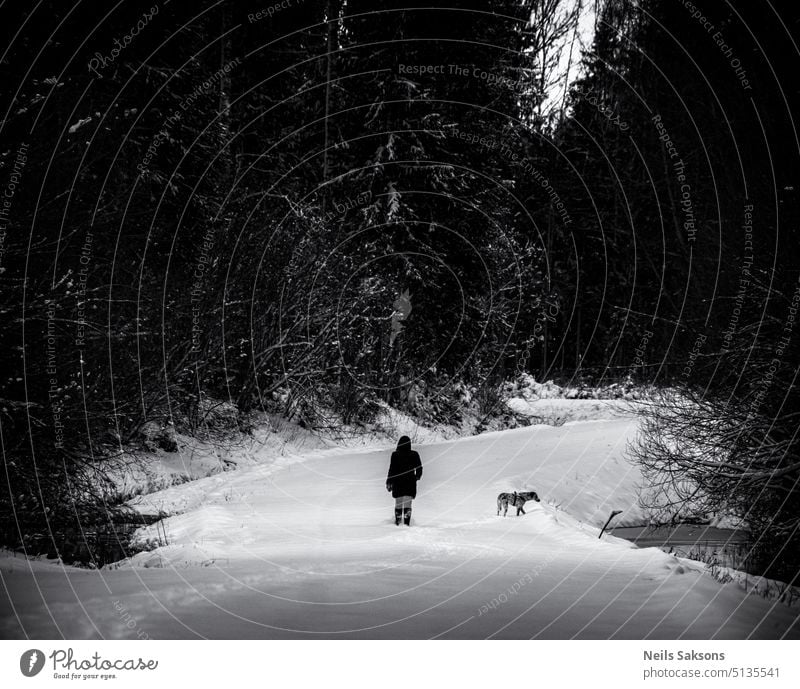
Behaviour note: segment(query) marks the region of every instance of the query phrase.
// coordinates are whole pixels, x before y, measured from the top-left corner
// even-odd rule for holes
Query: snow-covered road
[[[653,549],[639,549],[598,531],[612,509],[624,510],[618,523],[637,523],[643,518],[636,504],[638,472],[622,455],[634,429],[632,420],[619,417],[554,426],[540,426],[418,446],[425,467],[410,528],[393,525],[393,502],[384,487],[390,449],[353,451],[333,450],[273,461],[177,486],[146,497],[151,505],[182,512],[165,522],[169,545],[140,555],[120,568],[91,571],[6,557],[0,559],[1,582],[9,595],[0,595],[0,635],[4,638],[322,638],[727,638],[800,636],[796,610],[747,594],[736,584],[721,585],[693,565]],[[528,503],[526,516],[501,518],[494,513],[498,492],[536,490],[543,502]]]

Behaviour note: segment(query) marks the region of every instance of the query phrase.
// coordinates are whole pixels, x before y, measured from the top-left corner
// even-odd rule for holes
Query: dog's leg
[[[506,500],[504,503],[504,510],[503,515],[504,517],[507,516],[508,503]]]

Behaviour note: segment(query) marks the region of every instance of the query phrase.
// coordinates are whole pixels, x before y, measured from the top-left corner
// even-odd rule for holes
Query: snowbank
[[[322,448],[241,465],[238,471],[224,472],[136,498],[144,509],[161,508],[177,512],[160,526],[141,529],[136,538],[153,543],[166,534],[167,543],[122,563],[95,571],[61,567],[31,571],[0,565],[4,585],[15,608],[0,610],[0,635],[7,638],[222,638],[775,638],[800,634],[791,609],[743,592],[738,586],[722,585],[697,567],[654,548],[639,548],[607,534],[598,540],[599,529],[612,509],[624,510],[618,523],[641,520],[636,501],[639,470],[624,461],[625,446],[636,420],[616,417],[551,426],[542,425],[454,440],[437,440],[417,445],[425,467],[409,528],[393,524],[391,499],[384,486],[391,443],[358,449]],[[535,489],[543,501],[527,503],[524,516],[497,517],[496,497],[500,491]]]

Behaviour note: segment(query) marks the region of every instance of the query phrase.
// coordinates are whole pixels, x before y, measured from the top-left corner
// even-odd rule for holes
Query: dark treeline
[[[699,14],[686,2],[597,2],[594,44],[582,57],[576,46],[574,3],[557,0],[453,0],[425,10],[394,0],[298,0],[272,4],[245,2],[123,2],[101,17],[95,4],[51,2],[3,6],[5,24],[20,32],[3,58],[2,184],[13,191],[2,218],[2,436],[5,476],[0,510],[9,543],[26,533],[106,519],[116,499],[103,470],[153,422],[190,432],[200,423],[206,399],[231,400],[243,415],[266,408],[311,426],[368,421],[382,401],[432,420],[449,420],[465,387],[489,406],[499,383],[525,370],[538,378],[593,384],[626,379],[693,395],[692,422],[726,419],[674,453],[704,470],[690,478],[707,496],[697,509],[730,511],[747,519],[785,568],[797,567],[797,334],[791,327],[797,305],[797,133],[791,120],[796,98],[791,82],[797,54],[789,36],[799,10],[787,2],[776,13],[753,2],[712,3]],[[680,426],[686,406],[672,401],[673,417],[649,417],[652,459],[675,460],[663,436]],[[570,49],[583,68],[567,90],[552,87],[552,77]],[[661,506],[667,516],[686,506],[679,500]],[[661,485],[663,464],[651,465],[654,485]]]
[[[800,296],[798,249],[798,172],[797,89],[790,86],[798,55],[792,36],[800,14],[793,3],[688,3],[679,2],[609,3],[602,12],[585,76],[573,86],[573,113],[555,133],[562,148],[589,187],[589,192],[569,199],[577,228],[560,236],[565,256],[575,244],[574,277],[569,287],[576,318],[564,329],[567,355],[595,371],[631,371],[638,379],[670,390],[645,412],[644,431],[634,450],[653,489],[646,500],[666,520],[687,511],[734,514],[750,526],[758,569],[789,580],[800,570],[800,450],[797,436],[800,402],[796,380],[800,360],[796,319]],[[568,171],[558,181],[573,192],[580,188]]]

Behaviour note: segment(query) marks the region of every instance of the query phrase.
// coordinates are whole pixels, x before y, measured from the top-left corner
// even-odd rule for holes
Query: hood
[[[403,436],[398,440],[397,451],[400,452],[411,452],[411,439],[407,436]]]

